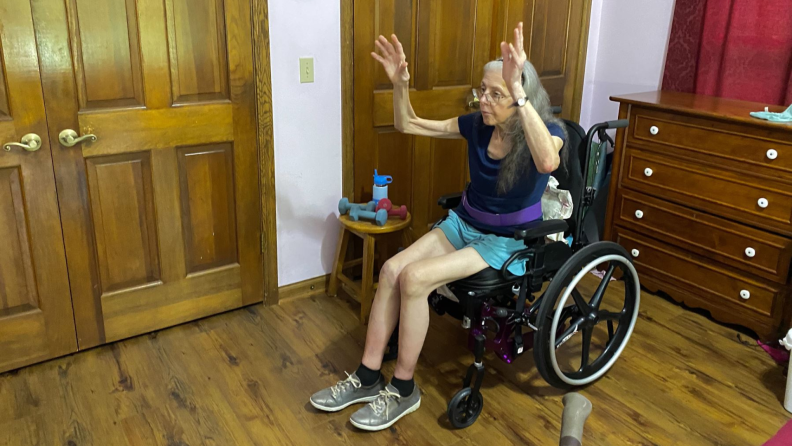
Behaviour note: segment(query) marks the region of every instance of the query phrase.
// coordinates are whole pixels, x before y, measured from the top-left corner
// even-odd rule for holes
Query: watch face
[[[526,98],[519,98],[516,104],[521,107],[525,105],[526,101]]]

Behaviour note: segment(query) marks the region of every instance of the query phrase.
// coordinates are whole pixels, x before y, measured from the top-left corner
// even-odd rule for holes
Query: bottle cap
[[[377,171],[375,168],[374,180],[374,184],[378,186],[383,186],[392,183],[392,177],[390,176],[382,175],[378,175]]]

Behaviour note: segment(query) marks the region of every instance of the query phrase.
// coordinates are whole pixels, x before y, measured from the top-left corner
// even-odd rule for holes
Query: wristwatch
[[[518,99],[517,100],[516,102],[512,104],[512,107],[520,107],[524,106],[527,102],[527,98],[523,97]]]

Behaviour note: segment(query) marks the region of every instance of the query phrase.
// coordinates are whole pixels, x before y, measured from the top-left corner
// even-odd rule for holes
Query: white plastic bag
[[[543,220],[551,220],[558,219],[565,220],[571,217],[573,210],[573,204],[571,192],[557,188],[559,184],[556,178],[550,176],[548,183],[541,200],[542,204]],[[564,239],[563,233],[547,235],[547,238],[554,241],[559,241]]]

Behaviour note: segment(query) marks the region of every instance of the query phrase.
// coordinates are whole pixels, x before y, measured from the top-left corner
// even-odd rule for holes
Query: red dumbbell
[[[390,217],[398,217],[402,220],[406,220],[408,213],[407,206],[403,205],[397,209],[392,209],[388,211],[389,218]]]
[[[378,201],[376,208],[377,211],[381,209],[385,209],[387,211],[391,211],[392,207],[392,202],[387,198],[383,198]]]

